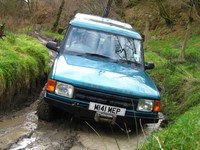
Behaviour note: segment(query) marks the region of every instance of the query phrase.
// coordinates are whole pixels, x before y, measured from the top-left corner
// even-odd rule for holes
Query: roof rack
[[[133,29],[131,25],[126,23],[114,20],[109,18],[105,18],[98,16],[85,14],[79,13],[78,12],[75,16],[75,18],[86,19],[84,20],[89,20],[102,23],[107,24],[113,25],[127,29]]]

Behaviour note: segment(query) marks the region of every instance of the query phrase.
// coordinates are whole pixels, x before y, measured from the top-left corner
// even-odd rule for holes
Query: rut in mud
[[[58,120],[54,122],[50,123],[47,123],[42,121],[38,121],[36,109],[38,101],[36,101],[28,107],[14,113],[14,114],[2,117],[0,124],[1,128],[0,129],[0,149],[12,149],[10,150],[24,149],[67,149],[72,146],[75,136],[75,132],[68,126],[70,126],[70,122],[64,119],[62,120]]]
[[[69,149],[74,150],[85,149],[94,150],[92,149],[101,150],[103,149],[108,150],[122,149],[125,150],[136,149],[145,141],[147,137],[145,137],[149,135],[153,128],[158,128],[158,126],[150,126],[144,130],[145,134],[144,134],[141,129],[138,133],[134,131],[130,132],[123,131],[118,127],[111,128],[108,124],[102,123],[88,123],[88,122],[76,119],[74,120],[69,116],[65,116],[52,122],[39,121],[37,117],[36,107],[37,107],[38,100],[37,100],[29,106],[11,114],[5,116],[1,116],[0,123],[0,149],[21,150],[19,149],[44,150]]]

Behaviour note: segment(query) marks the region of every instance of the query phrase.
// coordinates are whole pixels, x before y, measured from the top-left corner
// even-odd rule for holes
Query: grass
[[[54,33],[51,32],[47,30],[45,30],[41,33],[52,38],[58,40],[62,41],[64,37],[64,31],[62,34]]]
[[[200,118],[199,120],[200,112],[200,105],[199,105],[192,108],[184,114],[179,117],[174,123],[169,125],[168,128],[163,130],[158,133],[154,133],[154,136],[152,137],[144,144],[142,149],[147,150],[160,150],[162,146],[162,148],[168,150],[168,149],[173,150],[181,149],[184,150],[195,150],[200,149],[200,127],[199,129],[200,123]],[[161,147],[159,146],[158,142],[155,138],[156,136],[159,140]]]
[[[31,26],[27,26],[23,28],[19,28],[16,32],[20,34],[29,34],[33,32],[39,32],[37,33],[41,35],[45,35],[45,36],[50,38],[54,40],[58,40],[61,41],[63,40],[66,29],[63,30],[62,34],[51,32],[49,28],[40,26],[41,25],[33,25]]]
[[[25,35],[19,35],[11,33],[7,33],[5,38],[1,39],[0,40],[0,77],[2,82],[0,83],[1,91],[3,91],[13,85],[14,82],[20,82],[23,84],[27,84],[36,78],[43,74],[48,72],[49,68],[48,66],[49,58],[48,52],[46,48],[35,39],[29,36]]]
[[[148,72],[153,76],[153,77],[157,84],[161,92],[162,102],[162,110],[167,117],[173,120],[183,112],[195,105],[199,103],[198,95],[200,94],[200,75],[199,77],[200,71],[199,67],[200,59],[200,42],[199,44],[200,36],[197,34],[193,34],[190,38],[186,52],[186,60],[183,62],[179,61],[178,57],[181,50],[181,45],[183,38],[171,38],[163,40],[151,41],[148,49],[145,53],[146,61],[154,61],[156,66],[154,70]],[[180,44],[179,48],[175,47]]]
[[[184,37],[175,37],[174,35],[170,36],[173,38],[167,38],[160,40],[150,41],[148,50],[146,50],[146,61],[151,61],[155,62],[156,66],[154,70],[149,71],[153,78],[156,82],[161,94],[162,111],[167,119],[169,120],[170,124],[167,128],[157,133],[153,133],[153,136],[144,144],[142,149],[148,150],[165,149],[170,149],[174,150],[181,149],[189,149],[193,150],[200,149],[200,122],[199,118],[200,114],[200,71],[199,67],[200,61],[200,29],[195,28],[196,31],[191,35],[189,39],[188,44],[186,51],[186,61],[179,61],[178,57],[181,50],[181,47]]]

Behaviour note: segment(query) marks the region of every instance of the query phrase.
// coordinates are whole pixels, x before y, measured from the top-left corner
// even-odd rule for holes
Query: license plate
[[[120,116],[125,116],[126,109],[124,108],[117,107],[106,105],[101,104],[92,102],[90,102],[89,109],[89,110],[98,111],[96,112],[101,112],[105,113],[112,114]]]

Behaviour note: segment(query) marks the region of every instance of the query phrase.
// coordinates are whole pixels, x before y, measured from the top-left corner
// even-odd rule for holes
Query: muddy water
[[[11,115],[5,116],[1,119],[0,126],[0,149],[5,149],[11,146],[12,144],[17,142],[21,138],[30,136],[33,131],[37,128],[37,124],[36,123],[37,117],[33,114],[36,112],[31,112],[31,111],[24,114],[20,114],[21,112],[18,113],[21,115],[19,115],[16,113]]]
[[[125,130],[120,127],[116,126],[111,126],[104,124],[92,124],[92,125],[86,122],[85,123],[80,130],[76,130],[77,133],[76,142],[70,150],[78,150],[82,149],[91,150],[132,150],[139,149],[145,140],[149,137],[153,130],[158,130],[158,124],[150,124],[137,131],[136,130],[132,131],[129,129]]]
[[[114,132],[111,130],[107,132],[104,131],[106,130],[102,130],[98,132],[98,134],[95,133],[90,131],[79,131],[78,133],[78,137],[77,137],[80,144],[81,145],[75,145],[70,149],[73,150],[85,149],[108,150],[118,150],[116,149],[125,150],[133,150],[139,148],[141,144],[145,139],[145,138],[140,132],[137,136],[137,134],[127,135],[118,131]]]
[[[47,123],[42,121],[38,121],[37,114],[36,116],[36,111],[37,101],[36,101],[28,107],[22,109],[22,110],[5,115],[1,116],[0,121],[0,149],[20,150],[22,149],[43,150],[50,149],[54,150],[55,149],[67,149],[72,146],[72,144],[76,136],[75,131],[69,127],[71,122],[66,119],[57,120],[51,123]]]
[[[77,119],[73,120],[69,117],[64,117],[60,119],[53,122],[49,123],[42,121],[38,121],[36,109],[38,101],[34,101],[31,105],[20,110],[6,115],[0,116],[0,149],[19,150],[23,149],[28,150],[55,150],[59,149],[68,150],[66,149],[75,150],[79,150],[83,149],[88,150],[118,150],[116,149],[131,150],[138,149],[142,143],[146,140],[153,128],[159,128],[154,125],[149,126],[149,127],[139,131],[138,132],[129,130],[126,131],[121,128],[117,126],[114,127],[107,124],[101,123],[90,123],[83,121]]]

